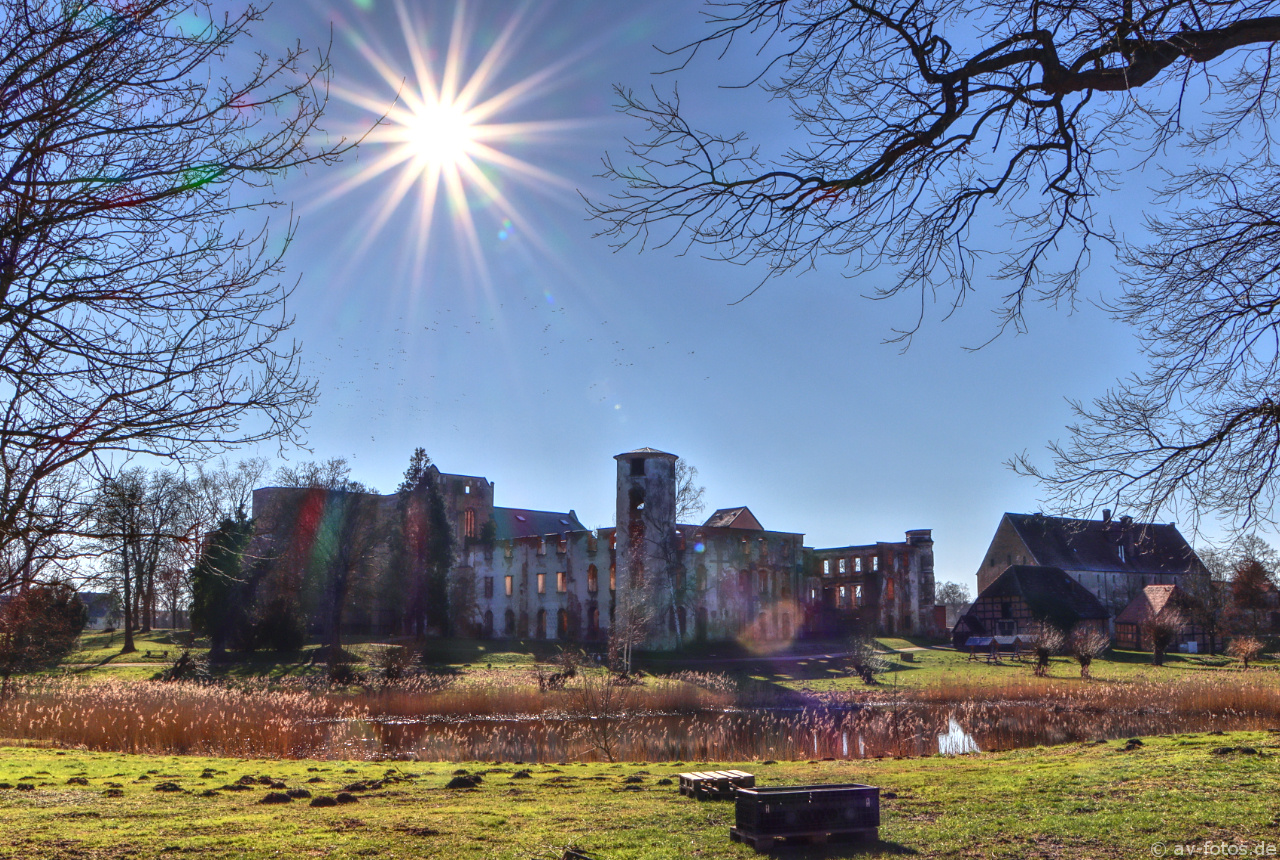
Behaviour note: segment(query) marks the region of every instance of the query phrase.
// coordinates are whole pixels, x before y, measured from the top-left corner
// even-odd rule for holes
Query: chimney
[[[1103,509],[1102,514],[1102,520],[1105,525],[1110,522],[1112,517],[1112,513],[1111,509]]]

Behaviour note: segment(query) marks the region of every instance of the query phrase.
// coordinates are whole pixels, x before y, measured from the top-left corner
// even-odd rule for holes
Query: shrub
[[[188,681],[206,683],[212,680],[207,660],[194,656],[187,650],[183,650],[177,659],[166,669],[161,672],[159,680],[167,682]]]
[[[884,672],[887,667],[886,661],[876,653],[877,645],[874,638],[868,634],[856,634],[847,641],[847,661],[849,669],[869,685],[876,683],[875,675]]]
[[[378,649],[373,655],[372,661],[380,676],[385,680],[398,680],[409,674],[416,662],[416,656],[410,648],[403,646],[388,645]]]
[[[87,609],[70,585],[65,583],[31,584],[27,589],[8,596],[0,606],[0,676],[3,680],[0,691],[7,688],[10,675],[30,671],[57,663],[73,649],[87,619]]]
[[[1244,669],[1248,669],[1250,661],[1255,659],[1262,653],[1264,646],[1262,641],[1254,637],[1239,637],[1232,641],[1228,649],[1228,654],[1242,661]]]

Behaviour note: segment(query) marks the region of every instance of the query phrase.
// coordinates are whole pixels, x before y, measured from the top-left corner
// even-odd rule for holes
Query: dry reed
[[[191,754],[248,757],[374,758],[408,756],[422,759],[551,761],[597,757],[599,750],[582,740],[585,715],[575,705],[575,688],[543,692],[508,676],[501,684],[423,676],[359,692],[332,692],[304,681],[226,686],[111,682],[81,683],[68,679],[24,680],[0,705],[0,737],[22,742],[136,753]],[[610,718],[613,755],[628,760],[723,761],[727,760],[848,758],[933,754],[953,723],[965,733],[962,748],[994,749],[1177,732],[1280,727],[1280,690],[1243,676],[1235,680],[1197,678],[1125,684],[1063,684],[1015,681],[1001,687],[956,685],[903,691],[893,700],[871,704],[831,695],[795,710],[745,708],[719,676],[651,678],[627,693],[628,714]]]

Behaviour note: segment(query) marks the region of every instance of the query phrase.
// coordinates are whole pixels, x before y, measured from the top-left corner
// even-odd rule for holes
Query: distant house
[[[742,507],[719,509],[712,514],[703,525],[707,527],[732,528],[760,530],[764,528],[746,506]]]
[[[953,628],[952,639],[959,650],[970,637],[1026,637],[1036,623],[1043,622],[1051,624],[1066,633],[1083,624],[1107,632],[1110,614],[1098,599],[1060,568],[1047,566],[1011,565],[986,586]]]
[[[87,619],[85,629],[100,630],[113,625],[118,621],[115,601],[111,593],[80,591],[77,595],[87,608]]]
[[[1023,565],[1059,568],[1097,598],[1112,613],[1117,613],[1149,585],[1181,585],[1191,593],[1208,582],[1208,572],[1174,524],[1135,523],[1129,516],[1113,519],[1108,509],[1101,520],[1082,520],[1034,514],[1005,513],[977,572],[978,590],[983,592],[1010,566]]]
[[[1193,622],[1199,605],[1195,598],[1176,585],[1152,585],[1144,588],[1115,618],[1115,635],[1116,645],[1122,648],[1143,649],[1149,647],[1150,625],[1163,615],[1174,615],[1181,620],[1179,634],[1169,650],[1199,651],[1209,645],[1209,638],[1206,632]],[[1189,643],[1196,643],[1190,648]]]

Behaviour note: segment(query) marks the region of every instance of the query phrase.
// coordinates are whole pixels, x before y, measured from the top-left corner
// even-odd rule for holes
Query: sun
[[[477,129],[475,122],[468,112],[455,103],[436,102],[432,104],[425,104],[398,120],[398,127],[389,131],[389,137],[402,142],[412,153],[419,171],[438,171],[457,168],[476,151]]]
[[[421,269],[438,220],[452,233],[477,272],[486,278],[480,217],[494,221],[493,235],[504,238],[516,231],[536,243],[537,232],[517,207],[508,189],[523,185],[542,193],[552,190],[573,191],[568,181],[511,153],[514,146],[556,139],[582,123],[563,119],[534,120],[509,118],[511,114],[528,115],[530,106],[554,87],[571,56],[513,80],[505,71],[515,57],[519,34],[526,31],[527,3],[519,7],[483,51],[473,49],[474,30],[464,5],[455,7],[444,50],[430,44],[428,34],[436,34],[397,0],[394,7],[404,42],[404,68],[395,65],[394,53],[354,30],[346,35],[377,76],[379,87],[369,88],[334,82],[330,92],[339,99],[381,117],[375,127],[362,135],[360,164],[316,203],[325,204],[377,179],[387,185],[366,225],[357,254],[364,251],[404,204],[414,209],[413,269]]]

